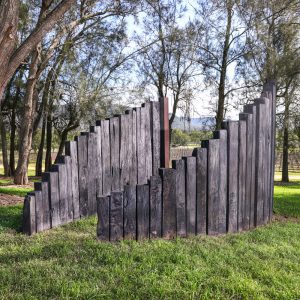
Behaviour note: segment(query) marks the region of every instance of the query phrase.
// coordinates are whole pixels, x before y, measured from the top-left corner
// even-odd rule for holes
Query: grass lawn
[[[275,186],[275,213],[286,216],[268,225],[248,232],[217,237],[196,237],[171,241],[160,240],[140,242],[128,241],[114,244],[97,242],[95,233],[96,217],[83,220],[31,237],[24,236],[17,232],[21,224],[21,206],[0,207],[0,299],[42,299],[46,298],[57,299],[65,298],[72,299],[187,299],[300,299],[300,177],[298,182],[294,182],[286,186]]]

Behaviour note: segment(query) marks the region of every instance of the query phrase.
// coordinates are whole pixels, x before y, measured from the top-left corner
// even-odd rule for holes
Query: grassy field
[[[217,237],[196,237],[169,241],[161,240],[140,242],[128,241],[115,244],[97,242],[95,235],[96,217],[83,220],[31,237],[24,236],[17,232],[21,225],[21,206],[0,207],[0,299],[42,299],[46,298],[57,299],[173,299],[300,299],[300,176],[297,180],[285,186],[275,186],[275,221],[268,225],[248,232]]]

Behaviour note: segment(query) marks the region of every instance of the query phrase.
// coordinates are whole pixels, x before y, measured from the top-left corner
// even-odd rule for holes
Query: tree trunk
[[[76,0],[63,0],[40,22],[38,22],[36,26],[26,40],[17,48],[15,47],[18,40],[17,35],[19,16],[19,9],[20,1],[14,0],[1,0],[0,5],[0,19],[1,21],[0,32],[0,102],[1,102],[7,85],[15,72],[20,65],[42,39],[45,34],[51,30],[57,22],[71,7],[71,6],[76,4]],[[44,1],[41,9],[44,9]]]
[[[36,176],[41,176],[42,174],[42,167],[43,153],[45,140],[46,124],[46,119],[44,116],[43,120],[42,127],[41,139],[38,151],[36,163],[36,173],[35,171]]]
[[[29,158],[30,153],[32,144],[33,122],[35,112],[36,104],[37,97],[35,96],[36,88],[37,76],[38,64],[40,60],[40,52],[38,48],[32,55],[32,59],[29,70],[29,75],[27,83],[25,96],[24,101],[24,111],[22,120],[22,124],[20,132],[19,145],[19,151],[18,162],[14,178],[14,183],[19,185],[28,184],[28,177],[27,173]]]
[[[286,95],[285,98],[285,107],[283,124],[283,128],[284,132],[283,137],[283,147],[282,166],[282,182],[289,182],[288,160],[289,158],[289,104],[288,95]]]
[[[11,176],[14,176],[15,172],[15,144],[16,126],[16,107],[17,101],[15,100],[19,99],[19,97],[18,88],[16,92],[17,93],[13,103],[11,119],[11,124],[10,143],[10,157],[9,162],[11,174]]]
[[[4,176],[10,176],[10,173],[8,159],[7,147],[6,132],[6,127],[4,122],[2,112],[0,115],[1,137],[2,153],[2,154],[4,170]]]
[[[231,26],[232,20],[232,9],[233,5],[231,1],[227,1],[227,21],[225,37],[223,52],[222,58],[222,62],[220,75],[218,91],[218,104],[216,118],[216,130],[221,129],[221,125],[224,117],[225,95],[225,88],[226,76],[227,70],[228,56],[230,45]]]
[[[52,164],[51,154],[52,148],[52,123],[51,114],[50,112],[47,118],[47,122],[46,141],[46,149],[45,166],[45,170],[46,172],[49,171]]]

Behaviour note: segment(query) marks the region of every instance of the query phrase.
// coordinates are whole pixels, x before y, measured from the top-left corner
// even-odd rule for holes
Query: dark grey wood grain
[[[67,218],[67,222],[72,222],[74,218],[73,217],[74,209],[73,202],[73,198],[72,179],[72,164],[71,157],[69,156],[64,156],[65,163],[66,167],[67,175],[67,199],[68,207]]]
[[[160,176],[156,175],[157,176],[151,176],[150,179],[150,233],[150,237],[152,238],[161,237],[162,235],[162,181]]]
[[[195,148],[192,155],[196,157],[196,194],[197,192],[196,199],[196,209],[197,211],[196,216],[196,234],[206,234],[207,230],[207,216],[206,218],[207,212],[207,148]]]
[[[194,157],[184,157],[186,171],[185,169],[186,177],[185,175],[186,184],[185,182],[186,188],[186,225],[187,235],[195,235],[196,233],[196,158]]]
[[[137,234],[137,238],[138,240],[147,239],[149,238],[149,233],[150,229],[149,227],[150,223],[149,214],[150,207],[149,206],[149,185],[137,185]]]
[[[101,137],[102,157],[102,181],[103,183],[102,188],[102,192],[103,196],[109,195],[111,191],[111,170],[110,149],[110,143],[109,124],[109,120],[102,120],[101,123]]]
[[[240,120],[241,120],[245,121],[246,125],[246,159],[245,180],[245,199],[244,214],[243,229],[247,231],[250,227],[251,211],[251,191],[252,169],[252,153],[253,149],[252,144],[253,140],[252,125],[252,114],[242,113],[241,112],[239,116]]]
[[[207,148],[208,154],[208,178],[207,201],[207,233],[210,235],[215,235],[219,233],[219,205],[220,199],[219,195],[220,177],[220,164],[219,166],[220,158],[220,141],[216,139],[201,142],[203,148]]]
[[[151,122],[152,134],[152,157],[153,175],[158,175],[158,171],[160,166],[160,119],[160,109],[159,102],[151,102],[151,116],[152,124]]]
[[[97,170],[95,166],[96,158],[96,143],[97,145],[96,136],[96,130],[94,126],[92,126],[88,135],[88,175],[87,179],[88,185],[88,215],[90,216],[96,214],[97,210],[96,196],[97,184]]]
[[[129,161],[130,163],[129,156],[129,123],[130,119],[128,118],[131,117],[127,114],[120,116],[120,136],[121,140],[120,149],[120,166],[121,172],[120,176],[121,180],[121,188],[125,185],[130,183],[130,178]]]
[[[128,167],[128,180],[127,184],[134,184],[132,183],[134,180],[134,172],[133,167],[134,169],[133,160],[134,153],[133,150],[133,117],[132,110],[126,110],[128,128],[127,148],[127,161],[126,163]]]
[[[113,241],[119,241],[123,239],[123,192],[111,192],[110,201],[110,240]]]
[[[35,233],[36,233],[36,218],[35,199],[35,195],[34,193],[30,193],[25,196],[23,210],[23,218],[22,231],[24,234],[31,235]]]
[[[119,191],[121,187],[120,182],[120,119],[119,117],[115,117],[110,119],[110,131],[111,153],[111,161],[112,183],[112,191]]]
[[[60,218],[59,197],[59,187],[58,176],[58,172],[52,171],[50,172],[46,172],[42,174],[42,181],[48,182],[48,191],[50,207],[50,216],[51,228],[55,227],[59,225],[60,225]]]
[[[239,186],[239,192],[238,213],[238,230],[240,231],[245,229],[245,217],[246,195],[246,145],[247,141],[246,136],[246,122],[241,120],[239,122],[239,174],[238,178]]]
[[[72,197],[73,215],[73,219],[75,220],[80,218],[79,194],[79,190],[78,169],[78,163],[77,146],[77,142],[75,141],[68,141],[70,142],[66,142],[66,144],[65,151],[66,155],[70,156],[71,160],[71,181]]]
[[[227,230],[229,232],[236,232],[238,229],[238,160],[239,138],[238,140],[239,132],[239,121],[226,121],[221,126],[227,130],[227,156],[228,156],[227,160],[228,164],[227,179]]]
[[[137,222],[136,217],[137,213],[136,206],[136,185],[127,185],[125,186],[124,187],[124,196],[123,200],[124,206],[124,239],[136,239],[136,224]]]
[[[256,152],[256,158],[255,177],[256,181],[255,186],[255,196],[256,200],[255,215],[255,225],[258,226],[263,224],[263,220],[264,198],[264,161],[263,163],[264,157],[265,143],[264,136],[265,138],[264,129],[265,105],[263,100],[259,99],[255,99],[256,111]]]
[[[187,222],[186,191],[186,160],[180,159],[182,160],[173,160],[172,163],[172,168],[176,170],[176,228],[177,236],[185,237],[187,234]]]
[[[214,132],[214,137],[220,141],[220,152],[219,156],[220,162],[220,168],[219,195],[220,199],[219,206],[219,233],[224,234],[226,233],[227,229],[227,183],[228,169],[228,165],[227,158],[228,160],[227,147],[227,130],[221,130]]]
[[[176,170],[172,169],[166,169],[164,168],[159,170],[160,174],[162,178],[162,196],[163,210],[162,231],[163,237],[168,239],[175,238],[176,234]]]
[[[130,114],[131,121],[130,119],[131,125],[131,131],[130,133],[132,137],[131,139],[132,153],[132,158],[130,164],[130,184],[132,185],[136,185],[137,183],[137,137],[137,114],[136,110],[132,110]]]
[[[100,128],[101,122],[98,122],[98,124],[95,128],[96,136],[96,159],[95,163],[96,173],[96,194],[97,196],[101,196],[103,194],[102,189],[102,155],[101,136],[101,126]]]
[[[137,154],[138,170],[138,174],[137,178],[138,184],[146,184],[147,182],[146,174],[145,170],[146,166],[145,153],[145,109],[146,108],[142,107],[136,109],[137,115]]]
[[[35,188],[34,194],[35,198],[35,206],[36,224],[36,232],[40,232],[44,230],[44,223],[43,225],[44,217],[43,196],[42,194],[41,187],[36,183],[34,184]]]
[[[88,155],[87,142],[88,136],[86,135],[81,135],[77,137],[76,138],[77,145],[78,161],[78,175],[79,197],[79,208],[80,216],[83,217],[88,216]]]
[[[252,115],[251,122],[251,129],[249,132],[249,137],[248,135],[249,144],[247,140],[247,149],[249,149],[249,145],[251,146],[252,150],[248,150],[251,152],[251,164],[247,163],[247,173],[248,175],[248,170],[251,170],[251,179],[246,179],[247,183],[251,182],[250,183],[250,217],[249,226],[250,228],[254,228],[255,223],[254,216],[254,210],[256,206],[255,191],[255,158],[256,136],[256,108],[253,104],[249,104],[244,106],[244,112]]]
[[[145,111],[144,117],[145,116],[144,122],[145,134],[145,165],[146,179],[148,180],[152,175],[153,170],[152,163],[152,146],[151,125],[151,106],[150,102],[147,102],[142,109],[146,110]]]
[[[42,205],[42,229],[43,231],[48,229],[51,227],[50,220],[50,208],[49,204],[48,187],[48,182],[35,182],[34,185],[34,187],[36,191],[41,191]]]
[[[109,217],[110,208],[109,210],[110,201],[109,196],[105,196],[107,197],[97,197],[97,213],[98,217],[97,230],[97,236],[100,240],[109,241],[109,223],[110,215]]]

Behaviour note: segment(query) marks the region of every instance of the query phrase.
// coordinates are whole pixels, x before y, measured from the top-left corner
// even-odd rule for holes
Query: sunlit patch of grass
[[[5,194],[14,195],[18,196],[23,197],[29,192],[33,191],[33,188],[29,188],[13,187],[6,187],[0,186],[0,193]]]

